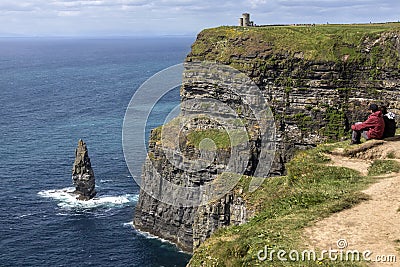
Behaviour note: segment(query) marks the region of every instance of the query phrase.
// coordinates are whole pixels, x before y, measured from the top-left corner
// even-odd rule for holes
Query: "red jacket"
[[[385,125],[382,113],[381,111],[377,111],[377,112],[372,113],[365,122],[359,124],[353,125],[351,126],[352,130],[361,131],[365,130],[369,131],[367,133],[368,139],[381,139],[383,135],[384,131]]]

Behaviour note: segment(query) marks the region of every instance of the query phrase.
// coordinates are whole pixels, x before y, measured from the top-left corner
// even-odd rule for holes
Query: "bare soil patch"
[[[304,236],[307,246],[316,250],[338,249],[337,240],[346,240],[348,250],[369,251],[373,252],[371,259],[375,260],[377,256],[386,256],[395,255],[397,258],[397,263],[370,262],[370,266],[400,266],[400,212],[398,211],[400,206],[400,174],[392,174],[385,177],[376,178],[376,182],[362,193],[364,193],[370,196],[370,200],[364,202],[350,209],[342,211],[322,220],[317,222],[312,226],[305,229]],[[372,144],[368,142],[362,145],[356,146],[350,150],[337,150],[330,156],[332,160],[332,165],[345,167],[357,170],[364,175],[367,175],[369,166],[374,159],[400,158],[400,141],[397,139],[390,141],[385,141],[378,144]]]

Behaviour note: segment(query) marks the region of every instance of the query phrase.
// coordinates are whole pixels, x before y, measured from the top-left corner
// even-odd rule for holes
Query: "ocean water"
[[[169,243],[136,231],[131,224],[139,190],[132,176],[139,176],[145,155],[138,160],[134,173],[130,173],[125,162],[122,149],[122,128],[125,111],[133,94],[144,81],[162,69],[182,62],[189,51],[194,38],[164,38],[79,39],[0,39],[0,248],[0,266],[185,266],[190,257]],[[96,179],[97,199],[82,203],[71,198],[68,192],[72,190],[71,172],[75,149],[80,138],[86,141]],[[162,123],[167,112],[179,102],[179,92],[177,88],[161,100],[147,123],[150,128]]]

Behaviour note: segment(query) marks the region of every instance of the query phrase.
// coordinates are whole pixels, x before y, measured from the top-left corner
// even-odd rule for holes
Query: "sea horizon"
[[[0,199],[3,204],[0,208],[0,233],[2,237],[0,244],[0,266],[76,266],[80,264],[93,266],[185,266],[190,257],[172,244],[137,231],[131,227],[139,189],[133,178],[141,175],[142,163],[147,155],[140,155],[134,173],[130,173],[126,165],[122,149],[122,128],[125,111],[131,98],[140,85],[157,72],[176,64],[182,63],[189,51],[194,38],[188,37],[108,38],[104,39],[88,38],[0,38],[0,86],[1,90],[0,127],[0,146],[1,160],[0,184],[3,191]],[[96,200],[83,203],[70,198],[66,192],[72,189],[71,171],[78,139],[83,139],[86,143],[96,179]],[[179,103],[179,89],[163,99],[155,108],[156,112],[149,119],[146,131],[161,124],[170,109]]]

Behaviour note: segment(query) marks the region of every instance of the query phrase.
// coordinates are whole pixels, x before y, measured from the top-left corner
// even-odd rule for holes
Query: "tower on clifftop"
[[[248,13],[243,13],[242,16],[243,17],[239,19],[239,26],[244,27],[254,26],[254,25],[253,21],[250,21],[250,14]]]

